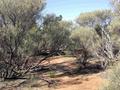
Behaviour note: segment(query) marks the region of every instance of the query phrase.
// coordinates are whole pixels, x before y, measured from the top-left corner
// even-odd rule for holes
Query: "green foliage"
[[[62,21],[62,17],[61,16],[57,16],[53,14],[50,14],[46,15],[43,19],[43,23],[42,28],[40,28],[34,33],[36,33],[34,37],[33,35],[33,40],[35,44],[36,42],[36,46],[37,50],[49,50],[51,51],[62,50],[62,51],[67,48],[67,47],[69,43],[70,29],[69,31],[70,27],[69,29],[70,25],[69,22]],[[66,25],[63,25],[64,24]]]
[[[120,17],[116,17],[115,15],[114,19],[113,19],[108,27],[108,29],[109,29],[111,33],[115,34],[115,33],[119,35],[120,23]]]
[[[42,9],[43,9],[44,5],[44,3],[40,0],[32,1],[34,0],[1,0],[0,3],[0,18],[2,19],[2,23],[0,29],[0,53],[3,55],[0,58],[0,77],[3,78],[16,78],[22,76],[24,72],[23,73],[23,68],[25,65],[24,66],[26,54],[25,50],[28,48],[25,46],[24,46],[26,42],[26,36],[31,28],[36,25],[36,16],[40,16],[38,14],[39,11],[39,14]]]
[[[16,26],[14,27],[19,27],[19,28],[28,30],[29,28],[33,27],[34,24],[35,26],[36,21],[36,17],[41,10],[43,9],[44,5],[43,0],[33,0],[35,1],[31,0],[1,0],[0,3],[0,14],[3,20],[3,23],[6,27],[6,25],[8,26],[12,25],[13,27]],[[27,27],[26,25],[27,23]]]
[[[96,42],[96,40],[97,38],[95,33],[93,29],[88,27],[81,27],[77,28],[77,29],[72,31],[71,38],[74,44],[74,49],[78,49],[81,48],[82,45],[85,46],[85,47],[90,49],[91,47],[91,49],[95,46],[93,45],[94,43],[92,42]]]
[[[94,20],[95,16],[94,13],[90,12],[86,13],[81,13],[80,15],[76,20],[77,23],[82,26],[93,26],[94,21],[95,23],[95,18]]]
[[[119,10],[120,12],[120,4],[119,0],[110,0],[113,7],[114,11],[116,15],[119,15],[120,14]]]
[[[119,77],[120,73],[120,64],[116,64],[118,65],[114,66],[112,70],[108,73],[107,72],[108,76],[107,74],[108,78],[108,80],[107,78],[108,82],[106,84],[105,83],[101,89],[102,90],[120,90],[120,75]]]
[[[99,24],[103,26],[109,24],[111,20],[112,15],[111,10],[96,10],[96,11],[84,13],[80,14],[78,18],[77,17],[76,22],[81,26],[86,26],[93,27],[97,24]]]
[[[117,18],[115,15],[109,26],[107,27],[108,29],[111,34],[111,38],[114,43],[119,44],[120,44],[120,38],[119,40],[120,30],[120,17],[117,16]]]

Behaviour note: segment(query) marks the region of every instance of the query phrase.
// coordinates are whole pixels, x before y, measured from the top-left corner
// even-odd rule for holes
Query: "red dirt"
[[[98,89],[100,86],[104,81],[105,80],[101,77],[102,71],[101,73],[93,74],[83,75],[67,76],[68,75],[64,76],[64,75],[60,77],[55,78],[53,78],[58,80],[60,81],[58,86],[54,89],[53,88],[49,90],[98,90]],[[73,62],[75,62],[75,58],[71,57],[57,57],[55,58],[56,57],[52,58],[50,62],[52,63],[50,64],[61,64],[65,66],[69,67],[69,69],[72,69],[76,67],[76,64]]]
[[[99,75],[91,75],[87,76],[83,76],[69,77],[61,77],[61,81],[62,81],[60,86],[58,87],[59,88],[54,90],[97,90],[100,86],[102,84],[103,80]]]
[[[70,75],[64,75],[63,73],[63,75],[52,78],[53,80],[57,80],[59,81],[56,87],[55,85],[55,88],[51,87],[53,88],[49,88],[45,86],[41,87],[38,85],[40,85],[40,81],[38,81],[35,83],[34,84],[38,86],[36,87],[29,87],[31,88],[26,87],[19,89],[18,90],[98,90],[100,86],[104,81],[106,79],[104,79],[100,76],[104,73],[102,72],[94,74],[77,75],[73,75],[69,76]],[[60,57],[56,57],[50,58],[50,61],[51,65],[57,64],[58,65],[62,65],[66,68],[70,70],[76,68],[77,66],[75,62],[75,58],[71,57],[66,57],[58,56]],[[16,90],[18,89],[10,89],[11,90]],[[9,89],[5,89],[5,90],[9,90]],[[46,64],[48,63],[43,63]]]

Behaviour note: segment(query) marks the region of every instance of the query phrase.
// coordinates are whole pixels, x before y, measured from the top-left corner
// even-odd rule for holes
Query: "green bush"
[[[109,75],[108,79],[108,83],[103,86],[101,90],[120,90],[120,63],[118,64],[114,67],[113,68],[108,74]]]
[[[71,37],[73,44],[74,47],[71,48],[76,49],[82,48],[80,47],[83,46],[86,48],[91,50],[92,48],[92,52],[94,48],[95,50],[97,43],[98,45],[99,40],[97,36],[97,35],[92,28],[86,27],[80,27],[76,28],[73,32],[72,30]]]

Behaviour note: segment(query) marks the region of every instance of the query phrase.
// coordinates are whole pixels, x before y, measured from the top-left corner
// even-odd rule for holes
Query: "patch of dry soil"
[[[5,90],[99,90],[97,89],[101,86],[99,85],[102,85],[105,79],[100,76],[104,73],[102,72],[94,74],[82,75],[63,75],[56,77],[52,78],[55,80],[58,80],[59,81],[56,87],[55,85],[55,88],[51,87],[53,88],[49,88],[46,86],[41,87],[39,86],[40,82],[38,80],[35,84],[38,86],[36,87],[21,87],[20,89],[20,87],[16,89],[17,88],[12,89],[14,88],[8,89],[2,89]],[[67,69],[71,69],[70,70],[77,67],[77,65],[73,62],[75,62],[75,58],[71,57],[66,57],[58,56],[60,57],[55,57],[51,58],[51,62],[50,60],[51,65],[58,64],[56,65],[61,65],[67,68]]]

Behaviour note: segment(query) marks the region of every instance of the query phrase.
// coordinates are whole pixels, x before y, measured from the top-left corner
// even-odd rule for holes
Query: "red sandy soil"
[[[82,74],[76,75],[70,75],[72,76],[67,75],[63,75],[52,78],[53,80],[57,80],[59,81],[57,85],[57,86],[49,88],[46,86],[39,87],[41,86],[39,86],[40,82],[38,81],[35,83],[34,84],[38,86],[36,87],[30,87],[32,88],[24,87],[23,89],[23,87],[20,89],[21,88],[17,89],[2,89],[5,90],[98,90],[99,88],[103,83],[105,79],[103,78],[102,77],[103,72],[100,72],[95,74],[90,74],[80,75]],[[50,58],[50,61],[51,65],[58,64],[58,65],[62,65],[66,67],[66,69],[72,70],[72,69],[76,68],[77,65],[75,63],[75,58],[71,57],[67,57],[59,56],[60,57],[56,57]]]
[[[94,74],[82,75],[68,76],[57,77],[58,80],[60,80],[59,86],[55,89],[51,89],[54,90],[98,90],[98,89],[103,82],[104,80],[101,76],[102,72],[100,73]],[[55,59],[52,59],[52,64],[55,63],[62,63],[72,69],[73,67],[74,69],[76,65],[74,63],[75,58],[65,57],[59,57]]]
[[[73,78],[69,77],[61,77],[61,81],[62,79],[61,85],[58,87],[59,88],[54,90],[97,90],[100,86],[103,81],[104,80],[100,77],[98,76],[100,75],[91,75],[87,76],[81,76],[71,77]]]

